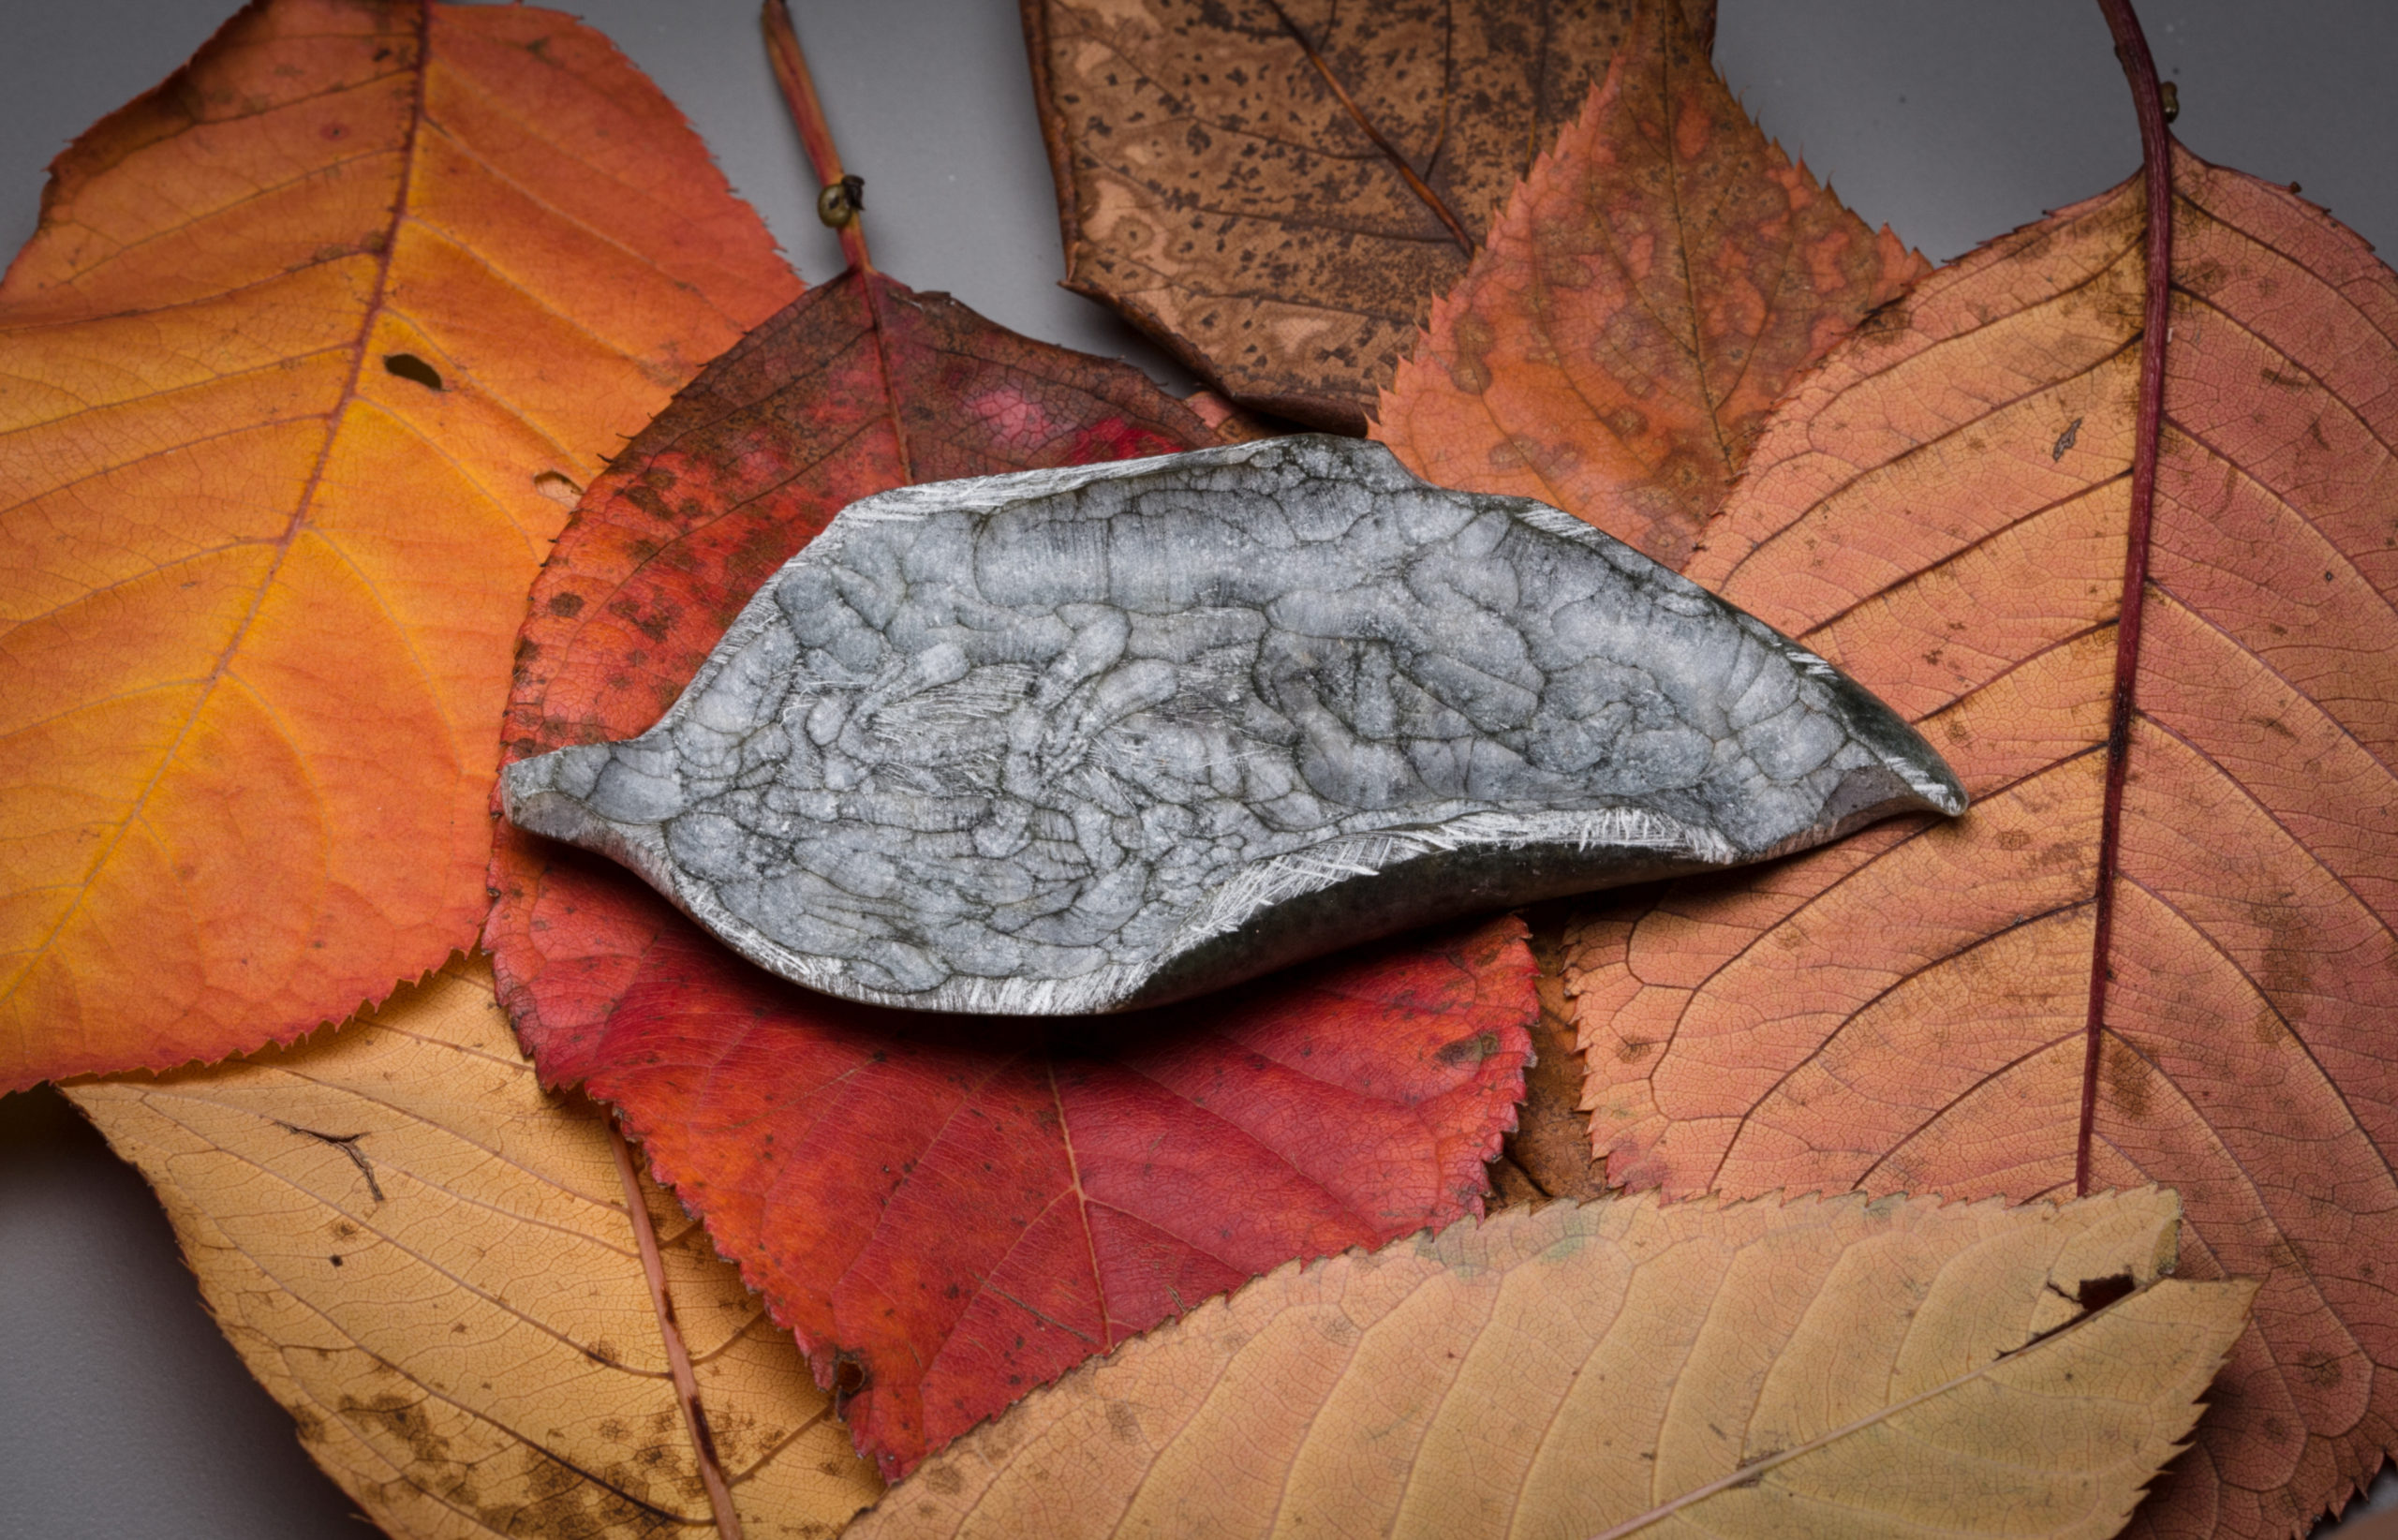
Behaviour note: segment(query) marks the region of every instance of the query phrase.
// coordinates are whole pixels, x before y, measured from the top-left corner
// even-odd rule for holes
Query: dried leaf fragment
[[[1615,1180],[1678,1192],[1835,1189],[2029,1197],[2155,1180],[2185,1194],[2187,1272],[2262,1277],[2261,1301],[2197,1436],[2135,1524],[2139,1533],[2287,1536],[2346,1497],[2398,1444],[2398,279],[2355,235],[2282,188],[2173,153],[2174,247],[2160,447],[2111,888],[2099,887],[2111,708],[2117,688],[2146,263],[2139,182],[2056,214],[1941,271],[1825,363],[1770,427],[1690,573],[1869,680],[1952,758],[1977,805],[1951,826],[1892,825],[1749,879],[1668,889],[1662,901],[1586,918],[1574,958],[1595,1146]]]
[[[1057,186],[1070,287],[1113,304],[1233,400],[1330,430],[1355,433],[1436,296],[1457,281],[1499,204],[1601,76],[1623,27],[1624,0],[1574,0],[1538,7],[1512,0],[1342,6],[1324,0],[1022,0],[1036,93]]]
[[[482,910],[494,742],[523,595],[563,515],[537,482],[543,472],[585,481],[692,370],[791,296],[797,284],[671,104],[600,36],[555,13],[521,7],[258,0],[165,84],[100,123],[57,161],[41,227],[0,287],[0,816],[11,851],[0,872],[0,1090],[63,1074],[215,1059],[340,1019],[469,942]]]
[[[1517,1109],[1517,1122],[1488,1166],[1493,1207],[1550,1198],[1593,1198],[1606,1194],[1605,1167],[1591,1154],[1588,1115],[1579,1109],[1583,1074],[1577,1031],[1564,974],[1564,924],[1572,912],[1566,903],[1538,906],[1524,913],[1529,927],[1528,945],[1537,964],[1538,1015],[1527,1028],[1533,1056],[1525,1070],[1525,1097]]]
[[[1591,520],[1669,568],[1680,570],[1784,392],[1862,318],[1931,269],[1887,229],[1874,232],[1761,133],[1709,63],[1705,42],[1676,0],[1636,0],[1623,42],[1597,90],[1516,189],[1463,277],[1433,306],[1428,330],[1382,397],[1372,433],[1425,479],[1447,486],[1534,497]]]
[[[1515,1535],[1928,1536],[1972,1533],[2096,1540],[2114,1533],[2197,1415],[2197,1402],[2245,1318],[2254,1284],[2169,1280],[2178,1207],[2171,1194],[2147,1189],[2050,1207],[1859,1198],[1663,1206],[1651,1196],[1557,1204],[1271,1274],[1086,1367],[930,1459],[853,1528],[860,1540],[925,1536],[1109,1536],[1168,1533],[1303,1534],[1466,1537]],[[2078,1301],[2096,1280],[2125,1295],[2091,1314]]]
[[[389,1533],[403,1540],[548,1533],[714,1534],[717,1529],[671,1378],[604,1114],[585,1102],[544,1094],[514,1045],[481,961],[461,962],[342,1029],[231,1065],[76,1087],[67,1093],[159,1191],[210,1308],[251,1370],[295,1417],[307,1450]],[[701,1414],[748,1534],[828,1536],[880,1489],[791,1342],[669,1196],[644,1179],[643,1199],[659,1237],[674,1315],[695,1367]]]

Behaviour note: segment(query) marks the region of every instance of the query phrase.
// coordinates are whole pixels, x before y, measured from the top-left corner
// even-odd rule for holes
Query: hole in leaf
[[[854,1355],[845,1352],[836,1356],[830,1387],[833,1394],[835,1415],[841,1415],[848,1402],[870,1384],[870,1375],[865,1364]]]
[[[444,391],[445,387],[441,375],[428,363],[416,355],[408,353],[386,354],[383,362],[385,369],[391,374],[418,383],[437,392]]]
[[[2135,1290],[2135,1281],[2130,1273],[2123,1272],[2083,1281],[2077,1286],[2076,1302],[2084,1312],[2095,1312],[2130,1295]]]
[[[535,490],[544,496],[563,507],[572,509],[579,501],[584,489],[563,474],[554,470],[543,470],[531,478]]]

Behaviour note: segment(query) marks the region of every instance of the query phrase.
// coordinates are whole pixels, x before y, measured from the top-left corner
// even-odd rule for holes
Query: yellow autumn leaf
[[[451,967],[342,1029],[217,1067],[81,1085],[67,1092],[159,1192],[210,1308],[257,1378],[294,1414],[307,1450],[379,1524],[401,1540],[528,1534],[656,1535],[717,1533],[720,1503],[750,1540],[831,1535],[880,1489],[793,1344],[673,1200],[643,1174],[593,1104],[542,1092],[495,1002],[488,966],[479,958]],[[656,1245],[656,1295],[628,1192],[637,1193]],[[686,1414],[671,1354],[679,1341],[696,1410]],[[713,1501],[702,1444],[722,1476]],[[661,1294],[680,1338],[661,1329]]]
[[[1272,1274],[1085,1367],[929,1459],[850,1532],[856,1540],[921,1536],[1275,1535],[1675,1537],[2109,1536],[2196,1420],[2198,1399],[2245,1320],[2254,1284],[2169,1281],[2180,1207],[2172,1192],[2147,1189],[2054,1206],[1947,1205],[1922,1198],[1661,1205],[1652,1195],[1550,1206]]]

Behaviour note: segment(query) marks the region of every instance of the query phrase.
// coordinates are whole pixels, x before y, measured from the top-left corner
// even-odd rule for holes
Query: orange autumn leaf
[[[1573,959],[1595,1145],[1615,1181],[1676,1193],[1862,1189],[2026,1199],[2157,1182],[2184,1196],[2183,1276],[2263,1278],[2253,1325],[2231,1355],[2192,1452],[2169,1470],[2131,1533],[2293,1535],[2373,1473],[2398,1435],[2398,278],[2353,234],[2287,192],[2175,152],[2161,436],[2144,577],[2125,610],[2149,223],[2139,181],[2006,237],[1936,274],[1829,360],[1770,428],[1690,573],[1866,681],[1943,748],[1976,801],[1959,822],[1885,824],[1838,847],[1585,921]],[[2107,810],[2111,713],[2120,672],[2131,689],[2119,814]]]
[[[600,37],[558,13],[518,7],[259,0],[163,85],[97,125],[56,162],[40,228],[0,288],[0,1090],[76,1073],[215,1059],[339,1018],[471,942],[485,903],[486,804],[523,596],[576,493],[688,377],[797,289],[757,217],[734,199],[676,110]]]
[[[1930,270],[1886,228],[1874,232],[1758,129],[1709,63],[1707,45],[1676,0],[1643,0],[1604,81],[1516,190],[1463,278],[1434,307],[1428,332],[1381,400],[1376,437],[1419,475],[1441,485],[1535,497],[1581,515],[1668,566],[1680,567],[1784,391],[1868,314]]]

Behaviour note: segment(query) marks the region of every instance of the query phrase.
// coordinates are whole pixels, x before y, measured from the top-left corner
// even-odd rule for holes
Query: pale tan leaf
[[[1859,1197],[1661,1206],[1652,1195],[1549,1206],[1271,1274],[1080,1370],[930,1459],[851,1532],[859,1540],[909,1536],[1347,1535],[1891,1537],[1955,1533],[2048,1537],[2111,1535],[2194,1422],[2199,1397],[2246,1319],[2253,1284],[2170,1281],[2179,1199],[2154,1188],[2051,1207]]]
[[[746,1532],[748,1540],[832,1534],[880,1488],[792,1343],[672,1199],[642,1175],[635,1177],[658,1240],[665,1290],[695,1377],[700,1422],[719,1461],[737,1519],[720,1526],[704,1488],[694,1432],[680,1405],[606,1117],[587,1102],[544,1094],[495,1004],[488,965],[465,960],[342,1029],[214,1068],[83,1084],[67,1092],[160,1192],[210,1308],[253,1372],[294,1415],[308,1451],[391,1534],[408,1540],[526,1535],[641,1536]]]

